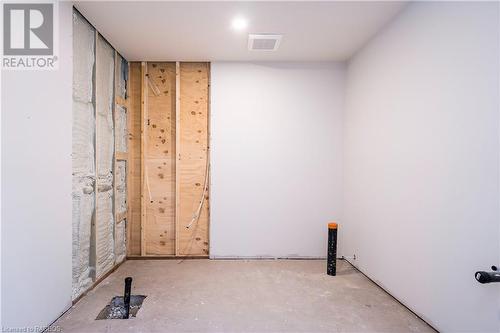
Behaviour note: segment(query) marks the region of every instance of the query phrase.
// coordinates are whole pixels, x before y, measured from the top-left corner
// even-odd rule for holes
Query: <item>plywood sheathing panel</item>
[[[175,255],[175,113],[175,63],[147,63],[147,84],[145,88],[147,92],[147,108],[145,132],[144,171],[145,190],[143,194],[145,197],[146,217],[144,228],[146,244],[145,255]]]
[[[128,97],[129,101],[128,116],[128,121],[129,125],[128,130],[128,146],[129,158],[128,171],[129,179],[128,200],[129,218],[127,222],[128,233],[127,252],[128,255],[141,255],[141,152],[141,81],[141,64],[137,62],[130,63]]]
[[[96,48],[96,151],[97,187],[96,214],[96,279],[100,277],[113,267],[115,261],[114,250],[114,221],[113,198],[113,174],[114,152],[114,127],[113,116],[114,94],[114,69],[115,65],[114,60],[115,52],[111,46],[99,35],[97,39]]]
[[[90,265],[92,219],[94,214],[95,202],[94,188],[96,175],[95,170],[94,145],[95,123],[93,92],[93,80],[95,40],[95,31],[82,16],[74,11],[73,16],[73,47],[75,55],[73,59],[73,101],[72,140],[72,272],[72,299],[75,299],[92,285],[92,269]]]
[[[208,170],[208,133],[209,63],[188,63],[180,62],[180,117],[178,127],[179,133],[178,137],[180,150],[177,157],[177,167],[179,187],[178,200],[179,205],[177,223],[177,229],[178,255],[208,255],[208,225],[209,219],[208,188],[204,195],[205,182]],[[196,216],[201,200],[203,204],[200,214]]]

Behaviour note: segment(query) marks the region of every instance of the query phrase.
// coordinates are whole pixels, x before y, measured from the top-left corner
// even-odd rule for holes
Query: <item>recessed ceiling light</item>
[[[248,23],[246,19],[242,17],[235,17],[232,21],[232,28],[235,30],[240,31],[246,29],[248,25]]]

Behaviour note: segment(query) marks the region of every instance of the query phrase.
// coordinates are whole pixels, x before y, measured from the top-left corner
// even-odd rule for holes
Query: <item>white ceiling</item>
[[[293,2],[240,2],[236,1],[214,2],[205,2],[83,1],[76,3],[76,7],[108,40],[125,58],[131,61],[143,60],[154,61],[219,61],[223,60],[238,61],[342,61],[347,59],[400,11],[404,6],[405,2],[313,2],[309,1]],[[277,52],[247,51],[248,33],[280,33],[284,36]],[[234,31],[231,26],[231,21],[238,16],[248,19],[248,28],[244,31]]]

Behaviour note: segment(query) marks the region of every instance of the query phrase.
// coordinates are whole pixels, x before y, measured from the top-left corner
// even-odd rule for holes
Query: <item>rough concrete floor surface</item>
[[[435,332],[432,328],[346,262],[341,260],[337,261],[337,277],[326,276],[326,262],[322,260],[213,260],[201,259],[197,260],[128,260],[77,303],[57,321],[52,325],[65,332],[288,332]],[[124,280],[128,276],[133,277],[132,295],[148,295],[136,317],[129,319],[95,320],[100,311],[116,296],[123,294]]]

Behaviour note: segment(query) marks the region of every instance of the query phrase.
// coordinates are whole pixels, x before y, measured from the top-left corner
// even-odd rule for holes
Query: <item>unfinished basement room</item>
[[[500,1],[105,1],[7,0],[2,1],[1,120],[1,332],[78,332],[82,333],[161,332],[264,333],[365,332],[390,333],[441,332],[500,333]]]

